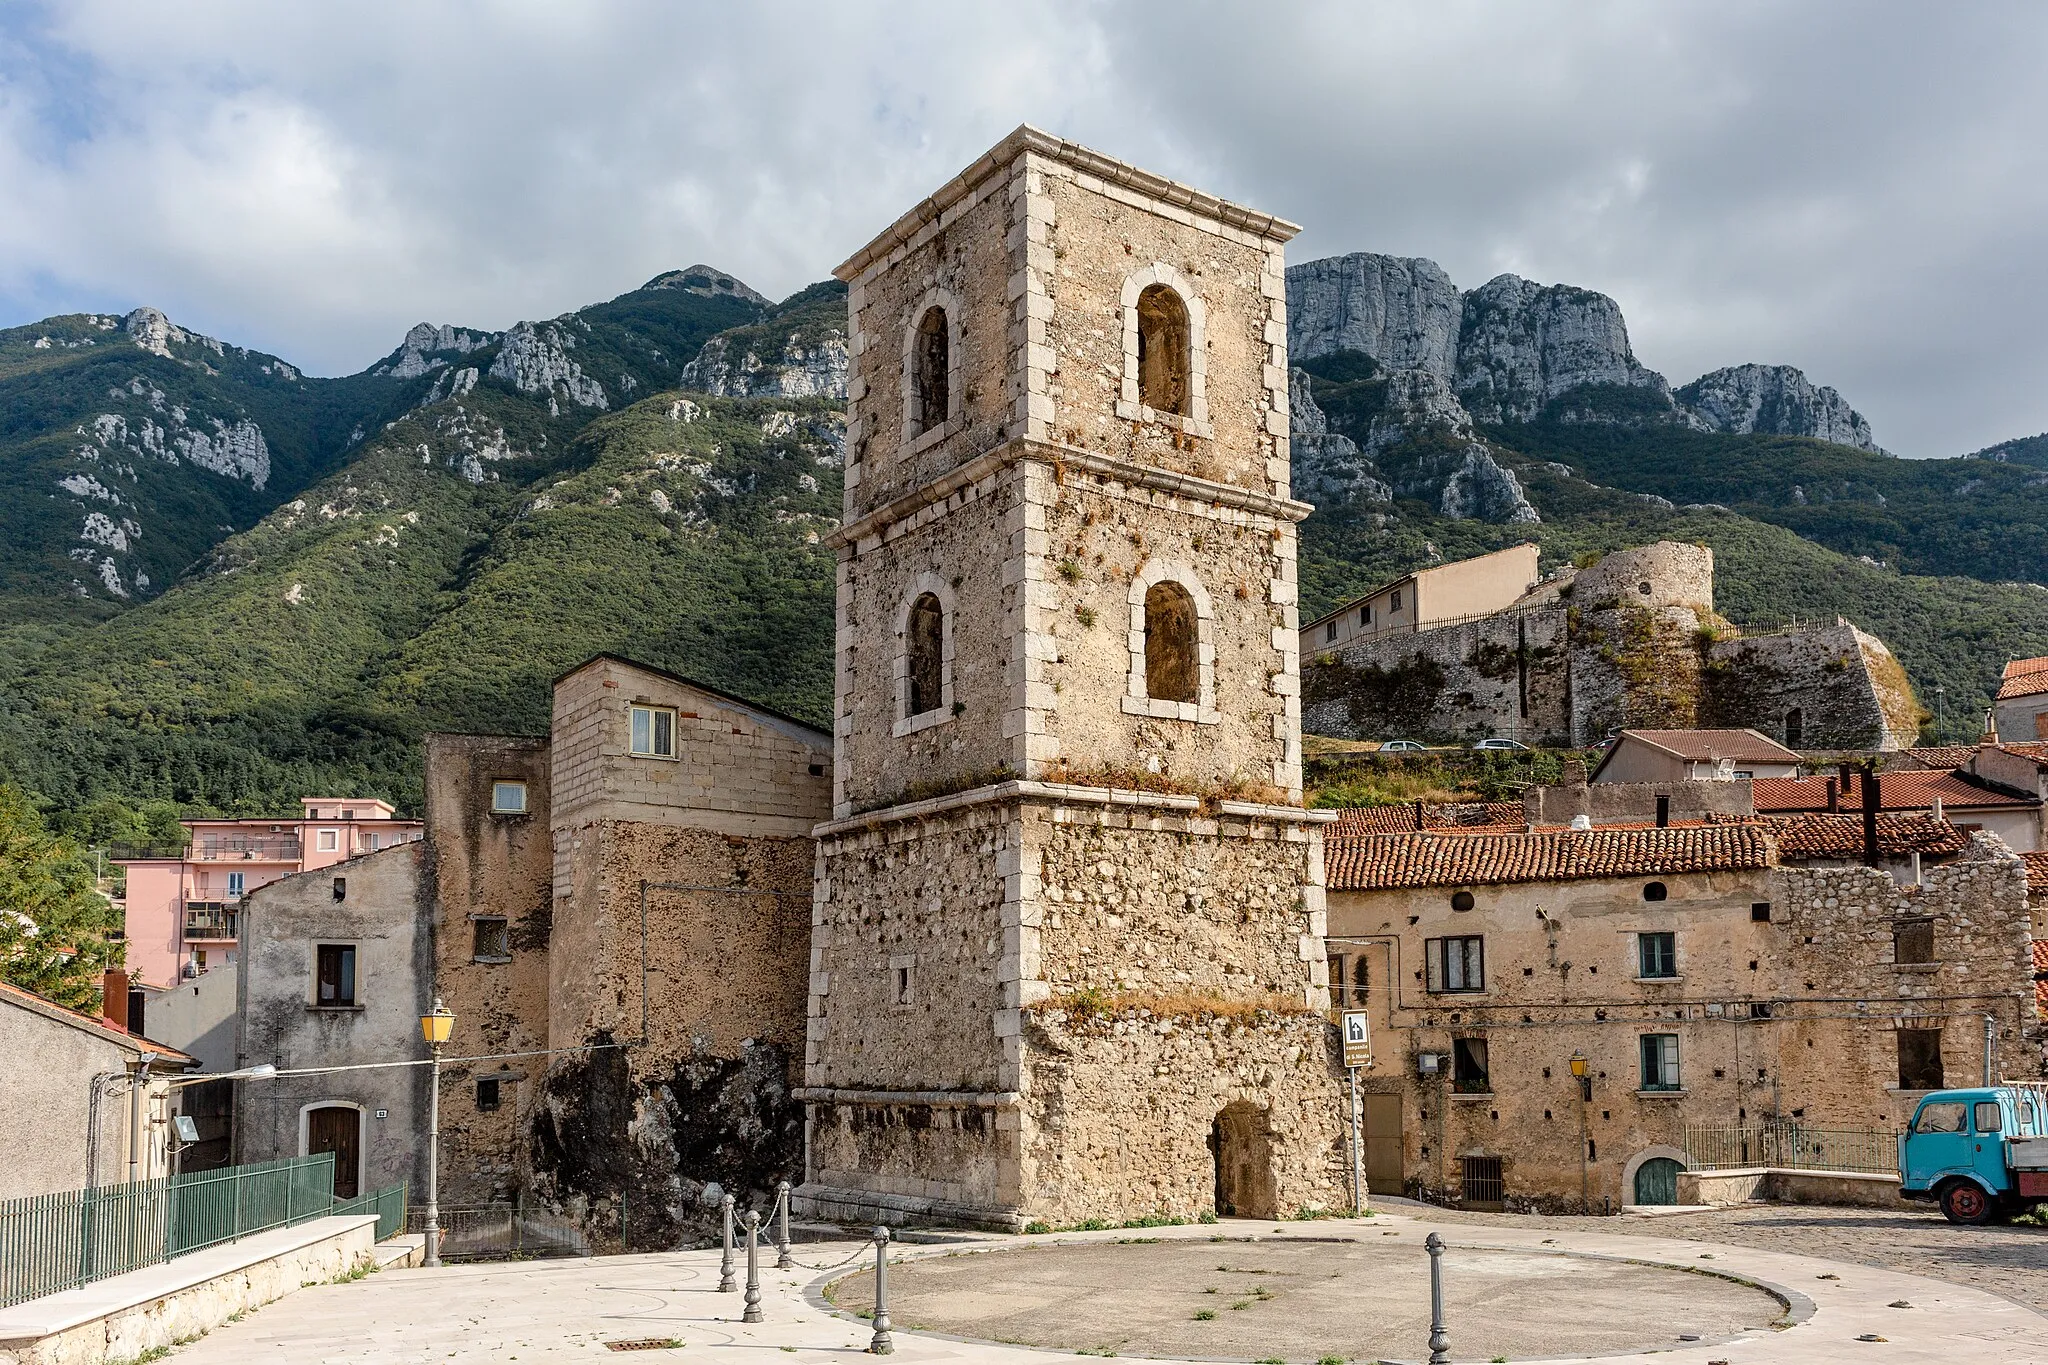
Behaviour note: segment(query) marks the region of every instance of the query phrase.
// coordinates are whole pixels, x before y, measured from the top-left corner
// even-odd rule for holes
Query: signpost
[[[1351,1144],[1354,1204],[1354,1213],[1363,1213],[1365,1188],[1364,1181],[1360,1099],[1358,1085],[1360,1068],[1372,1066],[1369,1018],[1367,1011],[1342,1011],[1341,1020],[1344,1064],[1348,1071],[1350,1086]]]

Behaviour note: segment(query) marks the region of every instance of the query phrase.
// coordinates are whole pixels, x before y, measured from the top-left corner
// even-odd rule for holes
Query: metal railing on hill
[[[1788,1122],[1729,1128],[1687,1128],[1684,1141],[1689,1169],[1710,1171],[1764,1167],[1890,1175],[1898,1174],[1898,1129],[1821,1129]]]
[[[353,1200],[337,1201],[332,1194],[334,1156],[324,1154],[0,1201],[0,1307],[9,1306],[163,1262],[248,1235],[336,1214],[375,1213],[379,1240],[397,1233],[404,1225],[405,1187],[401,1185]]]

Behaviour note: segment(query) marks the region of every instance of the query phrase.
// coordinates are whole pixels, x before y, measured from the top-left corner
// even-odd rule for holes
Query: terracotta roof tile
[[[2048,894],[2048,851],[2038,852],[2029,851],[2018,854],[2023,861],[2027,870],[2030,895]]]
[[[1624,736],[1633,736],[1688,760],[1703,761],[1725,758],[1739,761],[1782,763],[1797,763],[1801,756],[1753,729],[1683,730],[1628,729],[1622,732]]]
[[[1778,842],[1781,856],[1790,859],[1861,859],[1864,851],[1861,812],[1852,814],[1803,813],[1770,817],[1766,820]],[[1969,837],[1945,819],[1937,822],[1930,816],[1880,813],[1877,828],[1880,856],[1904,858],[1914,852],[1934,856],[1955,855],[1967,850]]]
[[[2021,807],[2035,804],[2030,798],[1973,784],[1951,770],[1904,770],[1881,774],[1880,793],[1883,810],[1928,810],[1937,796],[1947,808]],[[1758,778],[1753,781],[1754,805],[1759,814],[1827,810],[1827,777],[1818,775],[1798,778]],[[1839,803],[1842,811],[1860,811],[1862,800],[1861,773],[1853,773]]]
[[[38,994],[6,982],[0,982],[0,998],[11,997],[41,1012],[62,1016],[64,1022],[102,1034],[111,1042],[186,1063],[198,1060],[185,1052],[114,1027],[108,1020],[73,1010]]]
[[[1997,699],[2003,700],[2048,692],[2048,656],[2010,661],[2005,666]]]
[[[2032,946],[2037,1010],[2044,1018],[2048,1018],[2048,939],[2033,939]]]
[[[1331,837],[1325,845],[1329,889],[1342,891],[1434,886],[1488,885],[1761,868],[1768,865],[1770,849],[1763,828],[1755,823],[1653,827],[1600,826],[1586,831],[1544,829],[1529,833],[1481,830]]]
[[[1976,755],[1976,746],[1922,746],[1905,751],[1929,769],[1952,770],[1965,767]]]
[[[1519,802],[1476,802],[1472,803],[1423,803],[1423,829],[1441,829],[1503,827],[1522,828],[1525,819],[1523,803]],[[1413,833],[1416,829],[1416,805],[1410,804],[1346,808],[1340,811],[1338,821],[1327,828],[1326,839],[1369,834]]]

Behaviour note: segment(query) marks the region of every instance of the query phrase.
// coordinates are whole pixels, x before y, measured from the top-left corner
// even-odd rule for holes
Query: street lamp
[[[1581,1172],[1581,1213],[1590,1212],[1588,1156],[1588,1108],[1591,1097],[1591,1079],[1588,1073],[1588,1059],[1582,1051],[1576,1049],[1568,1061],[1571,1074],[1578,1080],[1580,1091],[1580,1138],[1579,1149]]]
[[[433,1010],[420,1018],[422,1034],[431,1049],[430,1127],[429,1142],[428,1199],[424,1265],[428,1267],[440,1267],[440,1231],[438,1217],[438,1106],[441,1049],[451,1038],[455,1017],[436,996]]]

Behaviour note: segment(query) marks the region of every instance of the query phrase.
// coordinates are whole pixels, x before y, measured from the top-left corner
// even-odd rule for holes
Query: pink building
[[[301,818],[183,821],[191,836],[184,858],[121,860],[127,871],[126,917],[127,969],[134,983],[158,990],[236,959],[240,900],[258,887],[293,873],[329,867],[351,857],[423,838],[422,822],[396,819],[393,806],[376,799],[301,798]]]

